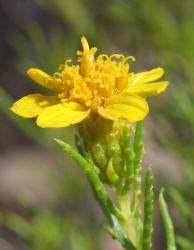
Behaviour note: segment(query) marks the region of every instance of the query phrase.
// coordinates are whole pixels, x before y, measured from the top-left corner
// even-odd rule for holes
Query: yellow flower
[[[30,118],[37,117],[36,124],[42,128],[51,127],[65,127],[80,122],[90,115],[94,117],[98,115],[110,120],[116,121],[124,119],[131,123],[143,120],[149,111],[148,104],[144,98],[158,95],[166,89],[169,83],[167,81],[153,82],[160,78],[164,73],[162,68],[156,68],[147,72],[135,73],[129,71],[129,64],[126,62],[130,59],[135,60],[133,56],[125,57],[119,54],[115,54],[108,56],[105,54],[99,55],[95,60],[94,56],[97,50],[95,47],[90,49],[86,38],[83,36],[81,40],[83,51],[77,51],[79,65],[69,65],[72,60],[66,60],[64,64],[59,66],[59,71],[51,77],[41,70],[32,68],[27,73],[34,81],[40,85],[56,92],[56,96],[46,96],[39,94],[31,94],[26,96],[15,102],[11,108],[13,112],[25,118]]]

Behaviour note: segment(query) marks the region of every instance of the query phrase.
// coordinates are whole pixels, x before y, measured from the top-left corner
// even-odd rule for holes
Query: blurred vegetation
[[[178,0],[149,0],[145,1],[139,0],[110,0],[106,1],[98,0],[89,1],[85,0],[33,0],[36,7],[55,20],[47,26],[39,24],[35,19],[25,23],[25,32],[12,32],[7,38],[17,54],[17,60],[16,67],[19,72],[25,75],[27,69],[33,67],[40,68],[51,74],[57,70],[57,66],[69,58],[76,59],[76,52],[80,47],[80,36],[85,35],[91,44],[96,46],[101,52],[108,51],[108,53],[119,52],[136,57],[137,61],[132,67],[135,71],[151,69],[153,67],[160,66],[164,68],[166,73],[165,78],[171,81],[171,85],[167,93],[158,98],[158,102],[152,103],[151,114],[153,123],[157,125],[160,131],[153,132],[155,140],[162,149],[180,158],[184,164],[182,181],[175,181],[170,178],[160,180],[167,188],[170,198],[179,207],[180,213],[185,219],[183,223],[178,224],[179,220],[175,219],[177,239],[181,249],[192,250],[194,243],[193,237],[194,233],[193,219],[194,191],[194,165],[194,139],[193,135],[194,127],[194,38],[194,17],[193,13],[194,5],[193,0],[182,1]],[[90,224],[90,233],[86,230],[82,232],[77,225],[79,218],[70,217],[66,218],[64,214],[60,217],[57,209],[43,213],[37,209],[34,213],[32,220],[27,221],[18,215],[11,213],[7,223],[8,227],[17,232],[20,237],[25,240],[31,249],[61,249],[65,243],[65,249],[103,249],[97,247],[98,238],[92,236],[97,229]],[[46,146],[53,147],[52,137],[63,137],[67,141],[71,141],[71,130],[42,130],[34,126],[33,121],[16,118],[8,109],[12,100],[4,90],[0,88],[0,110],[6,114],[12,122],[35,141]],[[41,245],[39,237],[45,238],[45,246]],[[49,229],[57,237],[49,238]],[[79,195],[84,196],[85,191],[80,189]],[[26,79],[29,84],[33,82]],[[16,227],[17,223],[22,227]],[[68,236],[63,239],[63,235]]]
[[[38,214],[34,217],[32,221],[27,221],[22,217],[16,214],[12,213],[8,214],[7,226],[14,231],[24,240],[35,250],[61,249],[63,249],[64,244],[68,249],[76,250],[93,249],[99,249],[93,242],[91,236],[91,232],[81,230],[77,225],[77,221],[75,221],[76,217],[70,218],[65,216],[61,217],[58,213],[51,214],[45,212]]]
[[[23,195],[20,199],[22,206],[29,215],[25,217],[9,210],[5,215],[5,225],[14,232],[33,250],[58,250],[65,249],[76,250],[95,249],[93,250],[103,249],[99,242],[100,228],[97,221],[90,212],[82,216],[83,208],[79,205],[82,204],[82,199],[86,199],[85,194],[87,193],[85,189],[86,188],[85,181],[81,182],[76,176],[71,177],[69,176],[68,180],[58,175],[53,177],[53,174],[50,178],[50,183],[56,191],[55,196],[52,201],[52,208],[39,208],[32,195],[28,194]],[[70,212],[65,206],[69,201],[72,207],[77,206],[76,211]],[[62,174],[65,175],[65,170]],[[89,231],[91,227],[93,230]],[[77,191],[77,190],[79,190],[79,195]],[[64,201],[64,197],[67,199]]]

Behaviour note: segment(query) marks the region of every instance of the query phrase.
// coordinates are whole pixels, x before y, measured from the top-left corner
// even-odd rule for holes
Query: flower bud
[[[125,122],[113,121],[105,119],[99,116],[94,118],[90,117],[79,124],[79,132],[83,140],[85,151],[91,156],[94,163],[100,170],[100,177],[102,181],[108,184],[112,185],[116,185],[122,178],[126,176],[126,172],[124,158],[123,139],[122,141],[123,135],[123,131],[126,126],[130,127],[129,123]]]

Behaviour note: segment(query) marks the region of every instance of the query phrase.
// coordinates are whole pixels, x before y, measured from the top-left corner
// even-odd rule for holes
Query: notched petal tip
[[[155,90],[155,95],[158,95],[166,90],[170,83],[168,81],[164,81],[162,82],[157,82],[152,84],[155,84],[157,86]],[[154,86],[153,89],[154,91]]]

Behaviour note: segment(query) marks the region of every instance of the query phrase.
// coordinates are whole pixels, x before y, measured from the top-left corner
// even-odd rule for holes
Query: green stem
[[[143,235],[143,250],[150,250],[152,245],[152,230],[153,232],[152,223],[153,205],[153,177],[152,173],[151,168],[148,168],[145,179],[145,185],[144,204],[144,216]]]
[[[108,221],[111,226],[111,228],[106,228],[106,229],[112,236],[113,237],[119,241],[126,250],[137,250],[133,244],[130,240],[128,240],[126,233],[125,233],[120,225],[120,222],[122,225],[125,221],[124,217],[120,211],[112,202],[108,196],[108,195],[102,183],[99,178],[97,173],[94,167],[83,157],[77,152],[68,144],[60,140],[56,139],[55,140],[63,150],[67,153],[72,156],[72,157],[78,164],[83,170],[87,176],[90,183],[92,187],[94,194],[95,197],[106,217]]]
[[[116,194],[120,207],[122,213],[125,217],[126,219],[122,226],[124,229],[128,237],[132,243],[136,246],[137,246],[137,238],[136,229],[133,218],[133,213],[132,215],[130,204],[129,193],[124,194],[118,190],[117,190]]]
[[[133,244],[127,237],[127,236],[123,230],[120,226],[120,224],[118,224],[118,220],[112,215],[113,223],[114,221],[113,229],[111,228],[106,228],[108,227],[105,228],[110,235],[114,238],[118,240],[122,245],[124,249],[129,250],[137,250],[137,249]]]
[[[78,164],[83,170],[87,176],[95,191],[98,198],[107,209],[107,210],[115,216],[121,222],[125,220],[123,216],[119,210],[112,202],[108,196],[108,195],[105,189],[96,172],[92,165],[88,163],[86,159],[84,158],[77,152],[68,144],[60,140],[56,139],[55,138],[56,141],[63,150],[67,153],[72,156],[72,157]]]
[[[114,222],[112,217],[110,213],[109,212],[109,211],[102,201],[103,200],[99,199],[98,194],[95,189],[92,183],[90,181],[90,185],[91,185],[94,196],[94,197],[98,203],[104,214],[107,220],[108,224],[112,227],[114,227]]]
[[[138,246],[139,247],[141,246],[142,236],[142,232],[143,228],[141,214],[142,216],[140,205],[142,191],[141,184],[142,180],[141,179],[142,165],[141,167],[142,159],[142,154],[143,142],[142,144],[143,130],[144,123],[145,122],[141,121],[136,124],[136,129],[134,141],[134,151],[135,155],[134,166],[135,177],[134,186],[134,190],[132,206],[132,212],[134,216],[135,217],[133,217],[136,229],[136,231]]]
[[[142,154],[143,142],[142,144],[143,130],[144,123],[145,122],[141,121],[136,124],[136,129],[134,141],[134,147],[135,159],[134,164],[135,178],[134,195],[132,207],[132,211],[135,213],[136,213],[140,205],[141,193],[141,175],[142,169],[141,165],[142,161]]]
[[[167,241],[167,250],[176,250],[177,248],[176,249],[175,237],[173,224],[170,216],[168,210],[167,205],[164,198],[163,193],[163,189],[162,189],[159,196],[159,200],[160,208],[164,224],[166,233]]]
[[[134,153],[132,147],[130,135],[131,131],[130,130],[130,124],[129,126],[125,126],[123,133],[124,151],[124,158],[126,166],[126,181],[122,191],[123,194],[129,193],[130,189],[131,190],[134,179],[134,166],[133,162],[134,158]]]

